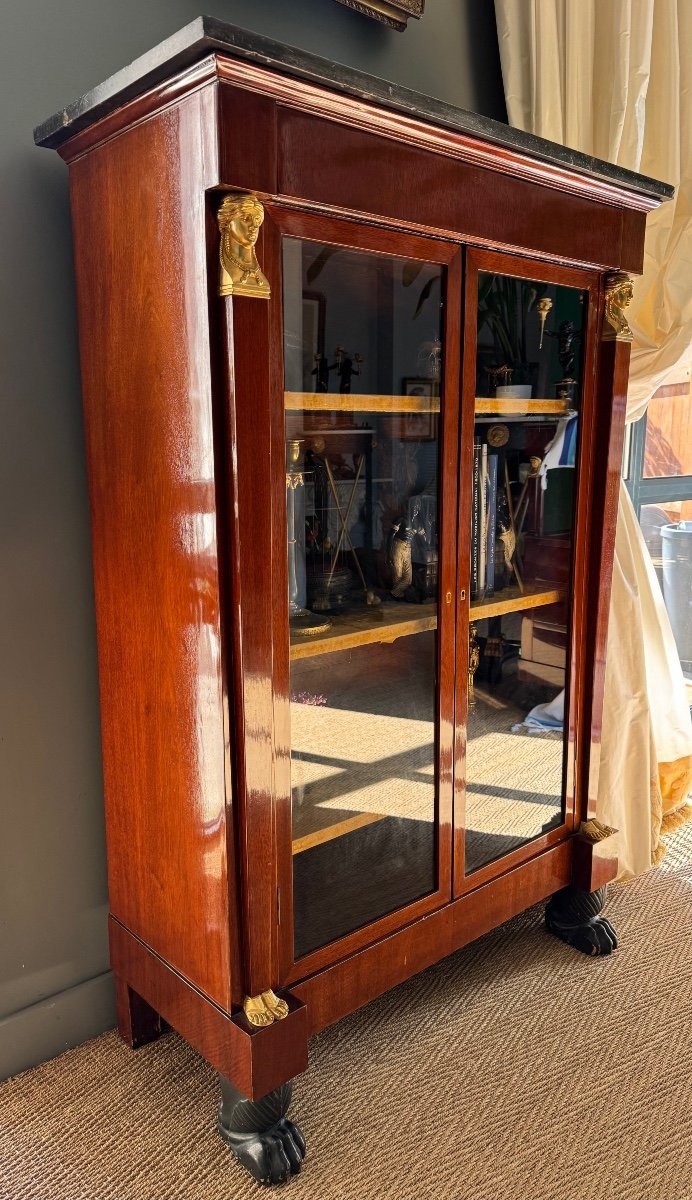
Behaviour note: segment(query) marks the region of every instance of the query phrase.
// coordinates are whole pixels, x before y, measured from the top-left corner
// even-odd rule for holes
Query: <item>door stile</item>
[[[447,283],[444,306],[444,341],[443,346],[444,382],[441,418],[442,426],[439,479],[441,505],[439,582],[437,760],[438,800],[438,890],[446,900],[451,899],[454,786],[454,747],[456,648],[456,623],[457,561],[456,530],[458,522],[458,458],[459,436],[460,359],[463,275],[463,247],[458,247],[455,256],[447,263]]]
[[[585,821],[596,816],[600,765],[605,668],[613,564],[622,464],[631,344],[627,329],[616,336],[605,316],[606,289],[618,282],[618,276],[608,277],[601,292],[595,341],[595,352],[597,367],[594,394],[596,433],[596,478],[598,482],[592,502],[596,512],[603,514],[600,529],[594,521],[589,548],[590,576],[588,583],[588,636],[593,655],[591,677],[585,681],[582,782],[583,788],[579,818]]]
[[[576,492],[579,499],[575,509],[574,540],[572,555],[570,622],[570,654],[565,715],[567,719],[567,736],[564,772],[565,817],[567,828],[572,832],[579,826],[582,795],[581,764],[585,748],[585,697],[588,691],[585,667],[592,643],[588,622],[590,577],[593,566],[588,547],[595,537],[599,541],[603,534],[602,518],[594,497],[594,467],[598,452],[601,415],[598,411],[594,369],[598,345],[599,301],[600,292],[598,276],[592,275],[582,288],[588,296],[588,312],[584,353],[584,384],[580,409],[581,426],[577,470]]]
[[[474,268],[474,250],[466,248],[463,302],[463,334],[461,372],[458,485],[459,507],[457,555],[456,604],[455,747],[454,806],[453,894],[458,895],[463,886],[465,866],[465,803],[466,791],[465,766],[468,723],[469,614],[470,602],[470,568],[471,528],[466,516],[471,511],[475,391],[476,321],[478,286],[478,270]]]

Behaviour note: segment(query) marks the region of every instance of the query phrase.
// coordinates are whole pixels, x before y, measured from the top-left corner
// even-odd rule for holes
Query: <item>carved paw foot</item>
[[[606,892],[605,886],[595,892],[586,892],[569,885],[553,896],[546,907],[545,920],[548,931],[581,952],[590,956],[609,955],[617,946],[617,936],[610,922],[600,914],[605,902]]]
[[[300,1172],[306,1150],[305,1141],[298,1126],[283,1116],[277,1123],[262,1132],[236,1133],[220,1127],[221,1134],[241,1163],[259,1184],[269,1186],[284,1183],[291,1176]]]

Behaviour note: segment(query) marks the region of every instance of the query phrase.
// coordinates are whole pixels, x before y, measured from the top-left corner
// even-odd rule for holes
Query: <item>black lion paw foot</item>
[[[241,1134],[221,1129],[222,1135],[241,1163],[259,1184],[270,1186],[285,1183],[290,1176],[300,1172],[306,1149],[304,1138],[298,1126],[286,1118],[281,1118],[276,1124],[261,1132]]]
[[[587,923],[573,928],[562,927],[559,922],[553,922],[547,915],[546,920],[547,930],[582,953],[591,956],[609,955],[618,946],[616,932],[610,922],[604,917],[591,918]]]
[[[545,917],[547,931],[588,956],[609,955],[617,946],[617,937],[611,923],[604,917],[600,915],[606,899],[606,887],[593,892],[584,891],[570,885],[553,895],[546,908]]]

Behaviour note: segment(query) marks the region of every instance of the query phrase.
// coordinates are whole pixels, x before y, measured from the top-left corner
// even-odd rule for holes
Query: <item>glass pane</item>
[[[642,506],[640,514],[640,522],[643,534],[659,579],[683,671],[687,679],[692,683],[692,498],[681,501],[663,501]]]
[[[466,870],[468,874],[562,823],[564,807],[565,744],[563,722],[570,630],[569,597],[575,500],[575,477],[587,295],[576,289],[490,273],[479,274],[477,367],[472,490],[469,716],[466,768]]]
[[[438,265],[288,238],[284,240],[285,413],[291,691],[291,771],[293,826],[294,948],[298,958],[436,889],[436,761],[438,494],[442,272]]]
[[[681,382],[665,385],[654,394],[648,406],[642,477],[647,478],[692,475],[692,401],[688,371],[686,379]]]

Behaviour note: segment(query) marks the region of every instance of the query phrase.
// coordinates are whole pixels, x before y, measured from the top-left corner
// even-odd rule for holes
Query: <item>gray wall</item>
[[[0,294],[0,334],[2,583],[0,587],[0,629],[3,641],[0,682],[0,1078],[13,1074],[114,1024],[112,987],[107,965],[105,877],[95,635],[66,168],[55,153],[32,147],[33,126],[198,15],[200,0],[4,0],[0,68],[5,94],[0,110],[0,162],[2,170],[0,257],[5,273]],[[489,0],[427,0],[427,13],[404,33],[395,33],[328,0],[217,0],[213,15],[479,112],[505,120],[493,8]]]

